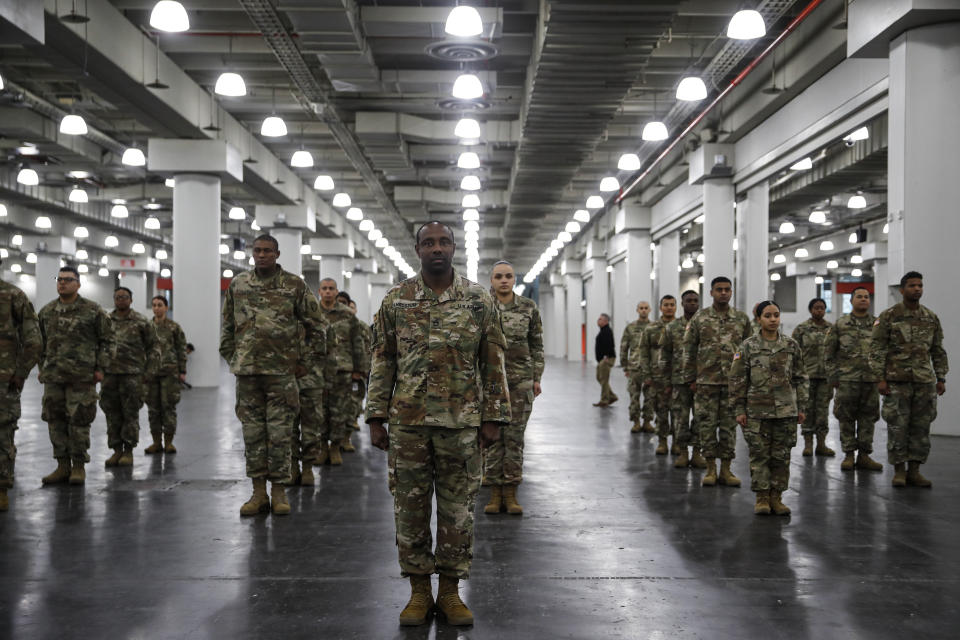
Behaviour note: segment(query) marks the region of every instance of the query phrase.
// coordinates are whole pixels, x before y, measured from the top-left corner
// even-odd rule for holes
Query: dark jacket
[[[605,357],[616,358],[616,353],[613,333],[609,325],[602,327],[597,335],[595,343],[595,351],[597,362],[601,361]]]

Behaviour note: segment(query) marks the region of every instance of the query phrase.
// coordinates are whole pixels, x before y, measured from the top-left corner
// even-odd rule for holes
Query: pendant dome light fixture
[[[85,121],[82,116],[75,114],[68,114],[62,118],[59,127],[59,132],[68,135],[86,135],[88,132],[88,128]]]
[[[620,184],[616,177],[612,176],[607,176],[602,179],[600,183],[599,190],[602,192],[617,192],[620,188]]]
[[[750,40],[762,37],[766,34],[766,27],[762,16],[758,11],[749,9],[738,10],[731,19],[728,25],[726,33],[728,38],[740,40]]]
[[[669,135],[666,127],[664,123],[660,121],[650,121],[645,124],[641,134],[642,141],[661,141],[667,139]]]
[[[479,156],[473,152],[462,152],[459,156],[457,162],[457,167],[465,169],[476,169],[480,167],[480,163]]]
[[[335,188],[334,182],[331,176],[322,174],[317,176],[312,187],[316,190],[323,191],[329,191]]]
[[[261,126],[261,135],[265,137],[282,137],[287,135],[287,128],[285,123],[282,118],[276,115],[276,91],[273,87],[272,94],[272,111],[271,115],[265,118]]]
[[[463,221],[479,221],[479,213],[477,209],[473,208],[468,208],[463,212],[462,217]]]
[[[216,94],[229,97],[241,97],[247,94],[245,83],[241,75],[234,72],[223,72],[217,79],[214,90]]]
[[[813,210],[808,219],[810,223],[815,224],[824,224],[826,221],[826,213],[821,210]]]
[[[590,220],[590,213],[585,209],[580,209],[575,211],[573,218],[576,221],[582,223],[588,223]]]
[[[372,220],[368,219],[363,219],[358,226],[359,231],[366,232],[374,229],[375,226]]]
[[[454,130],[454,134],[459,138],[474,139],[480,138],[481,134],[480,126],[477,120],[470,118],[462,118],[457,123]]]
[[[121,163],[128,166],[141,167],[146,165],[146,159],[142,150],[135,147],[129,147],[122,153]]]
[[[342,208],[345,207],[349,207],[352,203],[350,196],[344,192],[340,192],[334,195],[332,202],[333,206]]]
[[[809,170],[813,168],[813,163],[811,157],[805,157],[797,162],[790,166],[790,170],[795,171],[800,171]]]
[[[676,93],[676,99],[682,101],[693,102],[702,100],[707,97],[707,90],[704,82],[700,77],[694,76],[687,76],[682,79],[677,88]]]
[[[110,212],[111,218],[124,219],[129,217],[129,212],[127,207],[122,203],[118,203],[113,205]]]
[[[158,230],[162,227],[159,219],[153,216],[148,216],[144,221],[144,228],[150,230]]]
[[[846,206],[851,209],[861,209],[866,208],[867,205],[865,197],[859,192],[857,194],[850,197]]]
[[[175,0],[160,0],[152,9],[149,22],[150,26],[162,31],[171,32],[182,32],[190,29],[188,14],[181,3]]]
[[[571,221],[566,224],[565,229],[568,233],[577,233],[582,229],[579,223],[575,221]]]
[[[481,185],[479,177],[475,175],[467,175],[462,178],[460,185],[460,189],[467,191],[476,191],[481,189]]]
[[[623,153],[618,160],[618,169],[622,171],[636,171],[640,169],[641,165],[638,155],[633,153]]]
[[[361,208],[357,207],[350,207],[346,213],[346,219],[353,221],[359,221],[363,220],[363,213]]]
[[[585,206],[589,209],[598,209],[603,208],[604,204],[603,198],[598,195],[591,195],[586,199]]]
[[[89,232],[86,226],[76,226],[72,235],[76,238],[80,239],[84,239],[89,237]],[[84,249],[79,249],[76,254],[77,259],[86,259],[86,253]],[[79,252],[84,251],[84,255],[82,258]]]
[[[782,235],[788,235],[793,233],[796,231],[795,226],[791,221],[785,221],[779,225],[779,233]]]
[[[39,176],[35,170],[27,166],[23,166],[19,171],[17,177],[17,183],[27,186],[35,186],[39,184]]]
[[[314,166],[314,161],[311,153],[303,149],[299,149],[292,155],[290,163],[292,167],[299,168],[308,168]]]
[[[464,195],[462,199],[461,206],[465,208],[478,208],[480,205],[480,200],[478,194],[469,193]]]
[[[245,210],[241,207],[234,206],[229,209],[228,214],[228,218],[232,220],[245,220],[246,216]]]
[[[76,186],[74,186],[71,190],[68,196],[68,201],[76,203],[88,203],[89,199],[88,195],[86,191]]]
[[[453,97],[466,100],[470,100],[482,97],[484,93],[483,86],[480,80],[475,74],[469,73],[464,73],[457,77],[452,88],[452,93]]]
[[[444,30],[447,34],[458,37],[469,37],[478,36],[483,33],[483,26],[481,17],[476,8],[464,5],[453,7],[446,20]]]

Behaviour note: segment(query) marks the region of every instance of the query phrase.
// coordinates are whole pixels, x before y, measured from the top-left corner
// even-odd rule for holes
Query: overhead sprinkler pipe
[[[763,51],[740,72],[721,93],[716,96],[707,107],[696,116],[664,149],[652,162],[649,166],[620,191],[613,201],[618,204],[623,201],[680,142],[737,86],[791,33],[821,4],[824,0],[812,0]]]

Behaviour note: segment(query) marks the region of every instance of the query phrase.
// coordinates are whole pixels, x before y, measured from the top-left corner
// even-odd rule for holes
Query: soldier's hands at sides
[[[351,378],[354,380],[363,380],[365,377],[363,373],[354,371],[356,372],[351,372]]]
[[[944,395],[945,391],[945,384],[944,382],[938,381],[936,384],[936,390],[938,395]]]
[[[481,449],[485,449],[500,439],[500,428],[497,423],[489,422],[483,422],[479,432],[479,444]]]
[[[371,443],[376,447],[384,451],[388,450],[389,444],[389,435],[381,420],[369,422],[369,428],[371,439]]]
[[[745,414],[740,414],[736,416],[736,422],[743,427],[745,427],[747,423],[747,415]]]
[[[9,378],[8,387],[10,391],[14,392],[18,392],[22,391],[24,384],[24,379],[20,377],[14,375]]]
[[[890,388],[887,381],[883,380],[877,383],[878,390],[880,394],[885,396],[890,394]]]
[[[94,374],[94,382],[96,383],[100,383],[102,382],[104,378],[104,374],[100,371],[96,371]]]
[[[186,376],[186,374],[179,374],[178,378],[181,383],[185,382]]]
[[[534,382],[533,388],[534,390],[534,396],[537,397],[542,393],[542,390],[540,382]]]

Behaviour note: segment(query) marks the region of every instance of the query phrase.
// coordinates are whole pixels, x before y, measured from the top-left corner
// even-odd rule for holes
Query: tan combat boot
[[[117,463],[117,466],[124,466],[128,467],[133,466],[134,462],[133,451],[133,447],[128,445],[124,444],[122,454]]]
[[[786,515],[790,515],[791,511],[781,500],[782,492],[775,490],[771,490],[769,501],[770,507],[773,514],[782,516]]]
[[[647,433],[651,433],[655,431],[654,427],[649,420],[645,419],[642,425],[642,431]]]
[[[85,460],[73,460],[71,463],[71,468],[68,482],[72,485],[81,485],[85,484]]]
[[[303,468],[299,481],[301,486],[313,486],[315,482],[315,478],[311,463],[304,461]]]
[[[756,494],[756,500],[754,510],[755,515],[769,515],[771,512],[769,491],[758,491]]]
[[[892,486],[897,487],[902,487],[906,486],[906,463],[895,463],[895,473],[892,480]]]
[[[169,454],[173,454],[177,453],[177,449],[173,444],[174,435],[170,435],[164,434],[163,438],[164,444],[164,453]]]
[[[447,623],[454,626],[463,626],[472,625],[474,621],[473,615],[467,606],[461,599],[458,592],[458,578],[447,576],[440,573],[437,601],[438,610],[446,619]]]
[[[506,508],[508,514],[517,515],[523,515],[523,507],[516,501],[517,485],[503,485],[503,503]]]
[[[680,450],[679,456],[674,463],[674,468],[686,468],[690,461],[688,454],[687,448],[683,446]]]
[[[818,456],[832,457],[835,456],[835,451],[826,445],[826,435],[817,435],[817,444],[815,450],[815,454]]]
[[[698,447],[693,447],[693,454],[690,460],[690,466],[699,469],[706,469],[708,464],[706,460],[702,455],[701,449]]]
[[[717,483],[717,478],[716,459],[711,459],[706,462],[707,473],[702,480],[702,486],[715,486]]]
[[[734,475],[730,468],[731,464],[731,459],[723,459],[721,462],[721,468],[718,480],[719,484],[733,487],[737,487],[741,486],[741,482],[739,478]]]
[[[342,465],[343,462],[339,443],[331,443],[329,447],[329,456],[330,464],[334,466]]]
[[[501,512],[502,508],[502,501],[503,487],[499,485],[493,485],[491,488],[491,494],[489,502],[484,508],[484,513],[489,514],[497,514]]]
[[[658,437],[658,445],[655,450],[655,455],[666,455],[668,452],[667,437]]]
[[[163,451],[163,446],[161,441],[161,437],[160,433],[152,433],[153,443],[149,446],[145,448],[144,453],[149,455],[158,454]]]
[[[291,510],[283,484],[278,482],[271,482],[271,493],[272,513],[275,515],[288,515]]]
[[[57,469],[42,478],[42,484],[57,484],[67,482],[70,476],[71,470],[71,466],[69,458],[57,458],[58,465]]]
[[[849,451],[845,453],[845,458],[841,463],[840,467],[842,471],[851,471],[854,469],[856,461],[855,458],[855,451]]]
[[[906,484],[914,486],[928,488],[932,487],[932,482],[921,475],[919,470],[921,462],[917,461],[909,461],[908,471],[906,477]]]
[[[410,575],[409,579],[411,587],[411,595],[408,602],[400,614],[399,621],[401,626],[418,626],[426,623],[435,603],[433,598],[430,575]]]
[[[883,467],[881,463],[874,461],[867,452],[860,451],[856,462],[856,466],[861,469],[873,471],[882,471]]]
[[[0,488],[0,512],[4,512],[8,511],[9,507],[9,501],[6,488]]]
[[[642,431],[642,426],[640,422],[641,421],[634,421],[632,426],[631,429],[631,433],[638,433]]]
[[[329,461],[329,444],[325,441],[321,446],[315,465],[320,466],[327,464]]]
[[[123,454],[123,447],[113,448],[114,453],[105,461],[104,466],[107,467],[113,467],[118,466],[118,463]]]
[[[804,442],[804,447],[801,454],[805,457],[809,457],[813,455],[813,434],[803,434]]]
[[[355,452],[356,450],[355,446],[352,443],[348,434],[340,443],[341,449],[344,452]]]
[[[251,516],[262,512],[266,512],[270,510],[270,502],[266,492],[266,478],[252,478],[253,489],[253,493],[248,501],[242,505],[240,512],[241,516]]]

